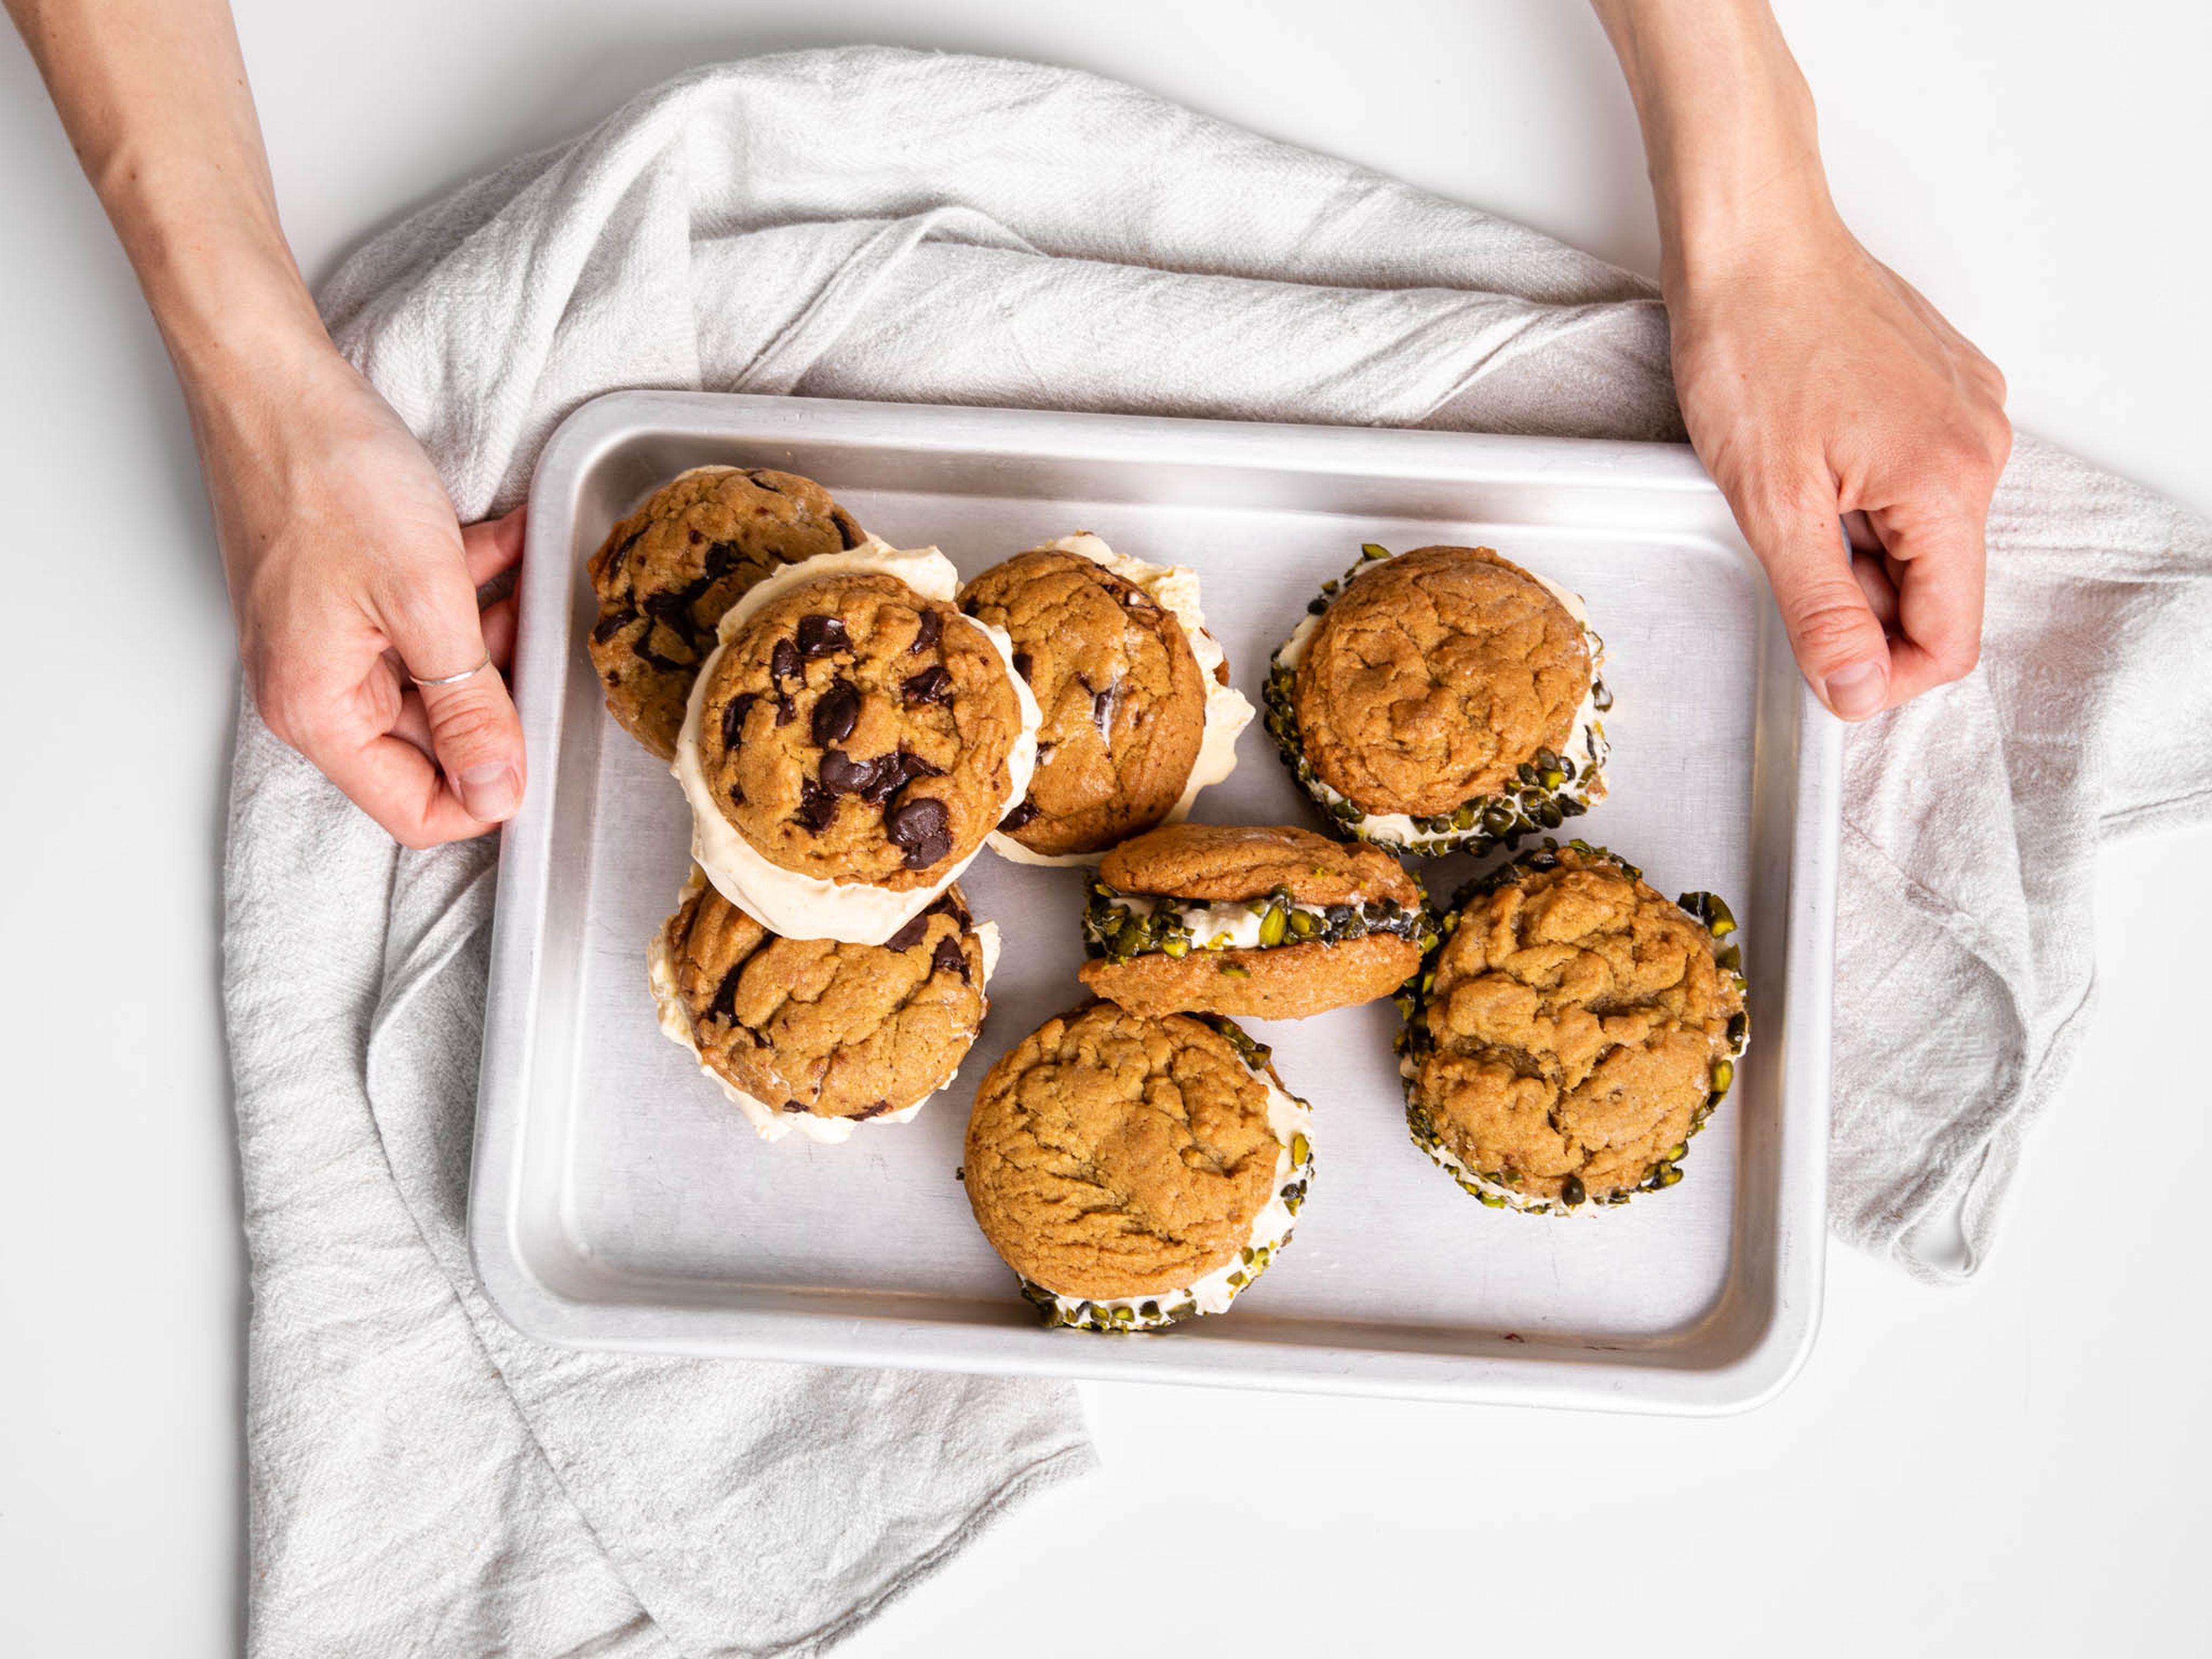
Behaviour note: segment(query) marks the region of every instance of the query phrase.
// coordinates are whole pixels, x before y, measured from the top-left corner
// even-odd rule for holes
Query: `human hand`
[[[477,589],[520,560],[522,513],[463,528],[428,457],[384,400],[319,335],[304,334],[277,373],[264,360],[246,386],[185,385],[228,578],[246,678],[264,721],[402,843],[416,848],[480,835],[520,806],[526,773],[522,732],[501,675],[511,658],[516,617],[511,596],[479,611]],[[409,677],[442,678],[476,669],[454,683],[416,687]]]
[[[2011,444],[2002,375],[1913,289],[1866,252],[1832,213],[1817,213],[1712,265],[1669,274],[1668,299],[1676,389],[1690,437],[1767,572],[1800,665],[1818,695],[1840,717],[1859,720],[1965,675],[1978,661],[1983,611],[1985,517]]]

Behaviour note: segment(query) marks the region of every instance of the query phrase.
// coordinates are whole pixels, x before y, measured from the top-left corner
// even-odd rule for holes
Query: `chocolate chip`
[[[802,781],[800,803],[795,817],[799,823],[811,833],[818,835],[825,831],[834,819],[836,810],[836,796],[811,778]]]
[[[757,699],[757,694],[744,693],[735,697],[726,706],[721,722],[722,742],[726,750],[734,750],[738,747],[744,725],[751,708]]]
[[[881,787],[887,769],[896,769],[896,763],[892,756],[878,757],[870,760],[856,762],[840,750],[825,749],[819,769],[822,787],[833,795],[854,794],[866,797],[872,790]]]
[[[1034,821],[1041,815],[1041,811],[1032,799],[1026,799],[1002,818],[998,827],[1000,830],[1010,834],[1018,831]]]
[[[815,746],[826,749],[852,735],[860,708],[860,695],[856,686],[841,678],[826,689],[817,702],[811,713],[811,732]]]
[[[935,647],[939,644],[942,632],[942,617],[934,609],[921,611],[916,635],[908,648],[908,654],[918,654]]]
[[[703,557],[702,567],[704,580],[710,585],[724,577],[735,567],[742,555],[742,550],[737,543],[725,540],[714,542]],[[695,543],[700,539],[698,532],[694,531],[691,537]]]
[[[852,649],[845,623],[839,617],[826,615],[809,615],[799,619],[797,629],[798,649],[806,659],[811,659]]]
[[[605,645],[623,628],[636,619],[639,614],[635,607],[626,605],[619,610],[605,614],[597,622],[592,633],[595,642]]]
[[[872,803],[879,805],[909,782],[917,779],[944,775],[944,770],[908,750],[902,750],[887,758],[884,775],[875,788],[864,793]]]
[[[1118,696],[1119,685],[1117,682],[1094,694],[1093,720],[1103,738],[1109,738]]]
[[[890,809],[885,815],[885,832],[892,843],[904,850],[904,866],[916,869],[926,868],[941,860],[950,850],[951,843],[948,809],[944,800],[926,795],[906,800]]]
[[[903,750],[864,761],[854,761],[841,750],[826,749],[819,770],[823,786],[835,794],[856,794],[874,805],[880,805],[914,779],[942,775],[942,770],[916,755]]]
[[[703,539],[702,532],[695,527],[689,529],[687,538],[688,543],[692,545],[698,545]]]
[[[896,951],[904,951],[914,948],[922,942],[927,933],[929,912],[926,911],[913,918],[886,940],[884,948]]]
[[[746,798],[741,785],[733,783],[729,789],[728,793],[733,806],[743,807],[746,802]]]
[[[953,684],[952,678],[943,665],[933,665],[902,681],[902,692],[904,702],[910,705],[942,703],[949,700]]]
[[[605,576],[610,581],[620,572],[629,553],[644,533],[644,526],[640,527],[620,544],[610,556],[605,569]]]
[[[892,1109],[887,1099],[879,1098],[853,1115],[856,1121],[871,1119],[888,1113]]]
[[[971,927],[971,919],[969,913],[949,890],[929,906],[923,915],[944,915],[952,917],[963,933]]]
[[[709,1016],[732,1024],[737,1023],[734,1003],[744,967],[742,963],[730,969],[722,981],[708,1008]]]
[[[782,1111],[787,1114],[804,1114],[808,1109],[804,1103],[797,1100],[787,1100],[782,1106]]]
[[[958,939],[950,935],[939,940],[933,954],[932,962],[933,971],[957,971],[964,982],[972,982],[967,957]]]
[[[793,698],[788,693],[779,693],[776,716],[775,724],[778,727],[787,726],[796,719],[796,706]]]
[[[779,639],[772,649],[770,665],[772,677],[778,682],[800,678],[802,672],[801,660],[798,647],[789,639]]]
[[[963,614],[971,618],[975,618],[978,613],[977,603],[972,599],[963,599],[958,607]]]
[[[1033,660],[1029,653],[1017,652],[1012,654],[1012,659],[1014,669],[1025,682],[1030,681]]]
[[[672,672],[684,672],[696,666],[696,659],[690,662],[678,662],[653,648],[654,625],[650,622],[631,641],[631,649],[634,656],[655,668]]]

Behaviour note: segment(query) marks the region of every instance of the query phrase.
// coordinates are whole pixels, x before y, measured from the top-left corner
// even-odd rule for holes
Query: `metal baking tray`
[[[1674,1412],[1740,1410],[1781,1389],[1810,1347],[1821,1287],[1840,730],[1803,689],[1762,575],[1692,453],[1680,447],[706,394],[623,392],[580,408],[547,444],[532,490],[515,685],[532,763],[529,799],[502,838],[471,1203],[470,1237],[483,1286],[508,1320],[538,1339],[581,1347]],[[963,884],[1006,937],[986,1029],[955,1084],[908,1124],[863,1130],[842,1146],[763,1142],[654,1024],[644,951],[687,873],[688,817],[675,781],[606,717],[582,641],[595,611],[581,564],[617,519],[682,468],[719,462],[782,468],[819,479],[871,529],[899,546],[937,544],[969,575],[1018,550],[1081,528],[1142,559],[1194,566],[1238,684],[1256,703],[1268,654],[1364,543],[1488,544],[1582,592],[1610,651],[1612,795],[1574,828],[1639,863],[1664,893],[1708,888],[1730,899],[1740,923],[1753,1033],[1732,1096],[1692,1146],[1680,1185],[1595,1215],[1531,1217],[1489,1210],[1461,1193],[1407,1138],[1387,1001],[1297,1023],[1249,1024],[1316,1111],[1316,1181],[1291,1247],[1230,1314],[1138,1337],[1045,1330],[973,1223],[956,1173],[973,1088],[1003,1049],[1080,997],[1079,877],[981,857]],[[1244,733],[1235,775],[1201,797],[1196,817],[1214,822],[1316,822],[1257,724]],[[1423,871],[1439,899],[1476,866],[1462,858]]]

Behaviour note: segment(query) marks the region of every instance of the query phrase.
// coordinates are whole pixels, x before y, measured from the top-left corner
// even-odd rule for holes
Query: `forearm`
[[[272,184],[234,27],[225,0],[3,0],[40,67],[71,143],[129,258],[200,421],[210,389],[251,376],[246,366],[321,339],[319,323],[280,228]]]
[[[1819,153],[1814,100],[1765,0],[1593,0],[1627,79],[1642,127],[1662,238],[1663,280],[1669,292],[1752,258],[1771,260],[1826,232],[1835,219]]]

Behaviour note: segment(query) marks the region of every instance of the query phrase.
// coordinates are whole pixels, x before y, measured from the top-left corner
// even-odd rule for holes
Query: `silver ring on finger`
[[[488,649],[483,659],[476,665],[462,672],[441,677],[419,677],[410,672],[410,678],[417,688],[433,688],[456,685],[470,679],[491,666],[491,659]]]

